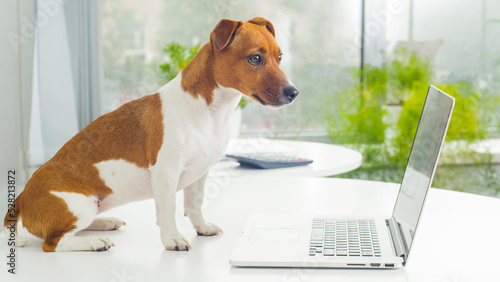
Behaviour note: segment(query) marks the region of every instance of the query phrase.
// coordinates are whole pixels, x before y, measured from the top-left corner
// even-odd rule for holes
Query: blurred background
[[[433,186],[491,196],[500,197],[500,133],[500,2],[492,0],[357,0],[256,0],[250,1],[236,0],[190,1],[182,0],[94,0],[90,1],[62,0],[15,1],[2,1],[0,32],[3,38],[0,44],[2,94],[0,151],[2,155],[2,174],[17,168],[20,186],[35,169],[50,159],[65,142],[94,119],[136,98],[153,93],[183,68],[209,38],[209,33],[221,18],[245,21],[257,16],[265,17],[274,24],[277,41],[283,53],[282,69],[300,90],[299,98],[290,106],[277,110],[265,108],[252,101],[240,104],[242,118],[239,137],[263,137],[339,144],[361,151],[364,159],[362,167],[341,177],[400,182],[428,85],[433,84],[456,98],[457,103]],[[0,186],[6,188],[7,181],[1,181]]]

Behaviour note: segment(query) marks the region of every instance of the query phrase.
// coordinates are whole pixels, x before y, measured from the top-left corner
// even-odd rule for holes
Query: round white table
[[[234,139],[230,140],[226,153],[234,154],[264,152],[269,153],[290,153],[305,158],[314,160],[311,164],[304,166],[274,169],[261,169],[242,166],[236,161],[232,159],[224,159],[212,168],[209,175],[213,177],[226,175],[233,176],[295,176],[318,177],[337,175],[354,170],[361,166],[362,162],[362,155],[356,151],[342,146],[320,143],[299,141],[281,140],[276,140],[261,138],[256,139]]]
[[[436,282],[499,281],[500,225],[500,199],[438,189],[430,189],[407,266],[403,268],[390,270],[374,269],[297,269],[275,268],[239,268],[230,266],[228,259],[240,235],[247,218],[254,213],[381,215],[390,217],[399,186],[389,183],[327,178],[238,177],[219,183],[212,179],[208,182],[204,209],[206,218],[222,227],[225,233],[221,236],[203,237],[197,236],[188,219],[182,216],[182,193],[178,193],[176,219],[179,231],[190,241],[193,250],[189,252],[176,252],[164,251],[156,224],[154,201],[150,200],[133,203],[108,211],[99,216],[115,216],[125,220],[128,224],[119,230],[106,232],[81,232],[80,235],[85,236],[101,233],[113,240],[117,246],[105,252],[86,252],[44,253],[41,249],[42,240],[35,238],[29,241],[27,247],[17,249],[17,275],[8,274],[5,262],[0,269],[0,281],[222,281],[235,282],[242,281],[277,282],[354,281],[389,282],[393,281]],[[3,232],[0,236],[0,254],[5,258],[8,251]]]

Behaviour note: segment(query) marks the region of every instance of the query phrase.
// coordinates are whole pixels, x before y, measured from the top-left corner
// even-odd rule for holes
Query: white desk
[[[252,281],[306,282],[313,281],[374,281],[457,282],[500,281],[500,247],[500,199],[435,189],[430,190],[408,264],[405,268],[390,270],[359,270],[337,269],[236,268],[229,265],[228,259],[239,237],[246,218],[253,213],[361,214],[390,215],[398,188],[396,184],[338,179],[316,178],[245,178],[232,178],[229,183],[216,185],[218,190],[207,197],[205,212],[206,218],[220,225],[226,231],[222,236],[198,237],[186,218],[182,217],[182,208],[178,207],[177,222],[180,230],[190,242],[193,248],[191,252],[164,252],[155,223],[155,208],[152,200],[134,203],[109,211],[105,215],[120,217],[128,223],[122,230],[103,232],[116,243],[116,247],[103,252],[42,253],[40,239],[32,239],[25,248],[18,249],[18,262],[16,280],[7,272],[5,263],[0,267],[0,281],[194,281]],[[0,253],[5,261],[6,245],[2,234],[0,238]],[[178,193],[178,203],[182,202],[182,193]],[[87,235],[95,232],[82,232]]]
[[[210,176],[225,176],[223,175],[235,176],[295,176],[318,177],[336,175],[357,169],[362,163],[362,155],[356,151],[342,146],[311,142],[283,140],[276,140],[260,138],[258,139],[234,139],[230,140],[226,153],[230,154],[264,152],[290,152],[305,158],[311,159],[315,162],[306,166],[265,170],[246,167],[241,167],[238,162],[231,160],[226,160],[219,162],[216,166],[211,169]]]

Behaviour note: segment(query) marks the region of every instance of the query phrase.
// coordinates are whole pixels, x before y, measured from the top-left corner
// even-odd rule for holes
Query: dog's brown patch
[[[182,79],[181,84],[183,91],[184,91],[190,94],[195,98],[201,97],[206,100],[207,105],[211,104],[213,100],[213,92],[217,86],[217,83],[214,77],[213,70],[213,54],[212,47],[209,43],[203,46],[195,57],[182,72]]]

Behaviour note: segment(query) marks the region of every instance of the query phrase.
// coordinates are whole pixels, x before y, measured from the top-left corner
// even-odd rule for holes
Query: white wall
[[[0,49],[0,163],[0,217],[3,218],[7,208],[7,170],[16,169],[17,194],[19,194],[26,180],[25,165],[25,149],[28,144],[27,138],[29,130],[28,124],[21,121],[30,119],[31,90],[33,63],[33,27],[35,7],[34,0],[2,0],[0,12]]]

